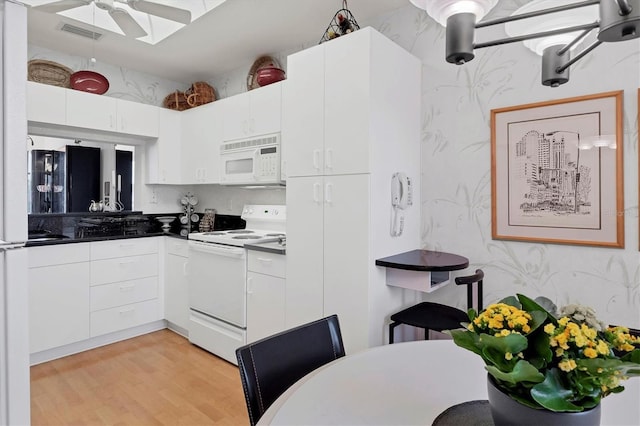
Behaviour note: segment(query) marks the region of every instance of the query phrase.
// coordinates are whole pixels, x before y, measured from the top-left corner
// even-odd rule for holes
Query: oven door
[[[246,257],[244,248],[196,241],[189,241],[189,262],[188,279],[189,305],[191,309],[237,327],[246,328]]]

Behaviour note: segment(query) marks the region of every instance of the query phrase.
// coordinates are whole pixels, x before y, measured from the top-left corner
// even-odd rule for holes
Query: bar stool
[[[394,343],[394,328],[400,324],[404,324],[425,329],[425,340],[429,340],[429,330],[440,331],[461,328],[460,322],[468,322],[468,317],[467,313],[457,308],[450,306],[432,302],[422,302],[391,315],[391,322],[389,325],[389,344]],[[474,308],[478,313],[482,308],[482,289],[484,273],[481,269],[477,269],[474,275],[458,277],[454,278],[457,285],[467,285],[467,303],[468,309]],[[473,305],[474,295],[474,287],[476,292],[475,298],[477,305]]]

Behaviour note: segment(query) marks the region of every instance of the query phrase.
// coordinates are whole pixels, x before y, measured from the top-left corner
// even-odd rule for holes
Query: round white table
[[[481,357],[457,346],[450,339],[401,343],[377,347],[341,358],[314,371],[300,380],[289,389],[267,410],[257,424],[261,425],[431,425],[434,419],[447,408],[466,401],[487,399],[486,374]],[[640,378],[632,378],[624,383],[626,388],[624,392],[603,399],[601,425],[640,425]]]

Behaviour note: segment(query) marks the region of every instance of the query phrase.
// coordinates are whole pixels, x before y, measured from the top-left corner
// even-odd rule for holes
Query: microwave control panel
[[[277,147],[271,147],[267,148],[262,148],[260,151],[260,163],[258,167],[260,168],[258,175],[265,178],[272,178],[277,177],[278,170],[280,161],[277,150]]]

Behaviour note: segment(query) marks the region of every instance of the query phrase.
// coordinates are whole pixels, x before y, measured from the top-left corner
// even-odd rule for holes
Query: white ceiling
[[[186,83],[210,78],[252,63],[258,56],[300,49],[303,43],[318,43],[334,15],[342,6],[342,0],[228,0],[220,6],[156,45],[151,45],[110,32],[104,32],[104,36],[93,46],[90,39],[60,31],[61,23],[66,22],[92,31],[91,27],[63,16],[30,9],[28,15],[28,31],[29,43],[73,55],[92,57],[94,48],[98,60],[173,80]],[[348,7],[361,27],[367,26],[378,16],[409,4],[409,0],[349,0]]]

